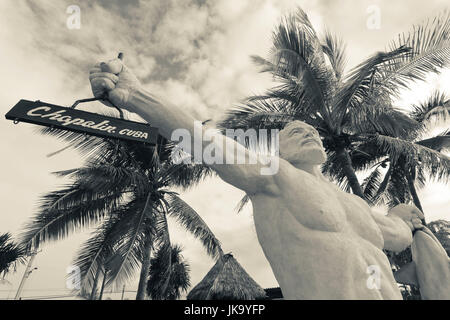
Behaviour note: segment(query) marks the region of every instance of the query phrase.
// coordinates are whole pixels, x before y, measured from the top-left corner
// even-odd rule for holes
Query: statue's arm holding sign
[[[137,114],[153,126],[158,127],[161,135],[170,140],[174,131],[178,129],[187,130],[192,138],[196,132],[202,132],[201,122],[196,120],[182,109],[158,98],[143,89],[139,81],[135,76],[123,63],[121,59],[115,59],[105,63],[99,63],[90,70],[90,79],[93,92],[95,97],[101,97],[107,92],[109,101],[118,107]],[[274,184],[272,176],[261,174],[263,168],[267,166],[267,163],[262,163],[262,159],[240,144],[229,138],[217,133],[214,137],[215,151],[221,153],[224,159],[228,157],[227,152],[233,152],[232,157],[236,156],[245,159],[244,164],[214,164],[210,165],[219,175],[225,181],[249,193],[270,191]],[[185,151],[194,156],[194,143],[202,142],[204,148],[210,141],[191,139],[191,149]]]
[[[178,129],[187,130],[192,138],[196,131],[202,131],[201,122],[196,120],[182,109],[154,96],[150,93],[143,89],[139,81],[135,76],[123,63],[121,59],[117,58],[106,63],[99,63],[90,70],[90,79],[93,92],[95,97],[102,97],[106,92],[109,99],[115,106],[137,114],[154,126],[158,127],[162,135],[170,140],[174,131]],[[222,153],[224,160],[232,153],[231,158],[238,157],[245,159],[244,164],[212,164],[211,166],[223,180],[243,190],[249,194],[260,193],[277,194],[283,187],[283,178],[286,174],[263,174],[263,168],[271,161],[276,161],[282,167],[280,172],[284,172],[290,167],[285,160],[272,157],[262,158],[232,139],[218,133],[214,141],[216,152]],[[412,241],[411,230],[420,227],[418,223],[423,215],[418,209],[412,206],[402,205],[391,210],[390,214],[386,216],[376,213],[372,214],[383,234],[386,249],[400,251],[409,245]],[[190,150],[184,150],[194,156],[194,144],[196,139],[191,139]],[[200,139],[203,147],[211,142]],[[413,216],[418,219],[413,221]]]

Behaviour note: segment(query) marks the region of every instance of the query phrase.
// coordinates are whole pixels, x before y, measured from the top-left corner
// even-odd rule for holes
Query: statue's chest
[[[370,208],[366,202],[354,195],[345,192],[332,185],[311,179],[307,193],[302,190],[303,194],[300,196],[297,189],[292,187],[293,194],[290,195],[289,206],[289,211],[297,221],[307,228],[320,231],[352,233],[372,243],[377,247],[382,248],[384,243],[380,229],[373,219]]]
[[[332,186],[328,186],[327,183],[320,181],[313,177],[303,177],[302,183],[293,181],[291,187],[286,190],[282,204],[286,212],[284,214],[291,216],[303,226],[309,229],[321,231],[335,232],[339,232],[346,228],[347,224],[346,208],[342,206],[338,195]]]
[[[356,239],[361,238],[369,241],[377,247],[382,248],[384,242],[379,228],[372,217],[370,207],[361,199],[354,195],[341,191],[335,186],[311,176],[302,175],[296,180],[295,172],[283,187],[280,195],[268,197],[263,195],[255,195],[251,197],[254,209],[254,216],[256,229],[259,236],[267,234],[273,235],[275,231],[285,234],[292,234],[301,239],[309,237],[317,231],[342,233]],[[269,243],[274,239],[268,239]]]

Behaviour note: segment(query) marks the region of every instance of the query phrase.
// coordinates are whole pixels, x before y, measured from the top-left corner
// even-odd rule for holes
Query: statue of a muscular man
[[[210,165],[224,181],[246,192],[253,204],[255,228],[259,242],[286,299],[403,299],[393,276],[389,262],[382,250],[402,251],[412,243],[412,230],[421,227],[422,214],[416,207],[402,204],[392,209],[387,216],[372,211],[366,202],[357,196],[344,192],[323,177],[318,168],[327,158],[317,131],[308,124],[294,120],[279,132],[279,146],[278,171],[270,175],[262,175],[260,169],[264,164],[259,161],[255,164],[216,164]],[[170,140],[173,129],[186,128],[194,137],[195,119],[178,107],[165,102],[144,90],[135,76],[118,58],[95,66],[90,72],[91,85],[95,96],[99,97],[106,93],[113,104],[138,115],[159,129],[161,134]],[[252,152],[231,139],[222,136],[224,140],[216,146],[225,153],[229,146],[248,157]],[[371,277],[376,277],[377,281],[371,283]]]

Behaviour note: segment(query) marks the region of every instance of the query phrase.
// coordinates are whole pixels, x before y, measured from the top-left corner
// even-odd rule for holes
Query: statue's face
[[[300,163],[318,165],[323,163],[326,159],[326,154],[324,150],[322,142],[318,133],[313,127],[303,122],[297,120],[288,124],[284,129],[280,131],[279,137],[280,149],[280,156],[284,159],[292,163]]]

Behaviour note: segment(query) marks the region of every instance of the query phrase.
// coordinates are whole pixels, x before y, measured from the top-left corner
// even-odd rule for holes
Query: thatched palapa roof
[[[187,297],[188,300],[247,300],[264,299],[266,296],[264,289],[256,283],[236,260],[231,254],[225,254],[216,263],[203,279],[191,290]]]

